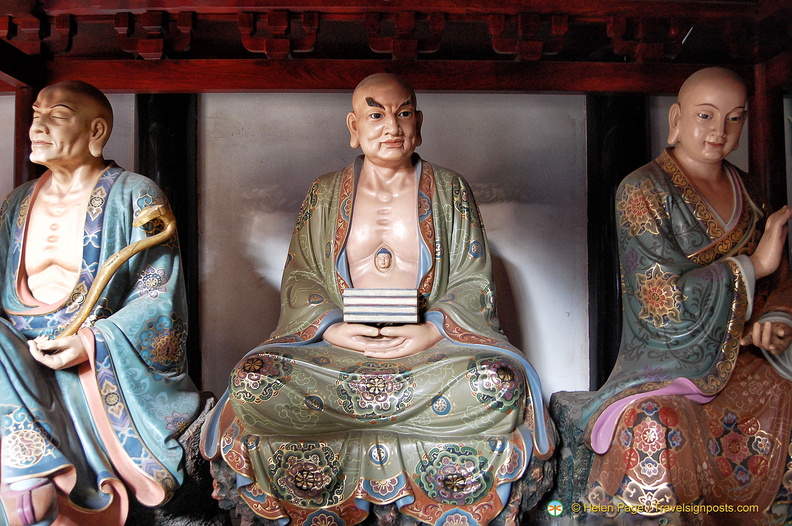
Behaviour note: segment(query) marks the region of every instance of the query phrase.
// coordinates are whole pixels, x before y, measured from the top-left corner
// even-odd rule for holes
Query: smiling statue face
[[[367,160],[377,165],[395,167],[408,165],[414,151],[421,143],[420,129],[421,121],[421,113],[416,108],[415,94],[395,78],[389,75],[377,75],[363,81],[353,93],[353,111],[348,114],[347,123],[351,134],[350,145],[361,148]]]
[[[709,68],[691,76],[680,91],[677,104],[673,106],[669,114],[670,131],[669,142],[675,143],[674,156],[684,164],[691,163],[696,164],[719,163],[738,146],[741,132],[745,119],[747,94],[744,84],[731,72],[717,68]]]
[[[79,165],[97,156],[91,153],[92,144],[99,140],[103,146],[109,132],[108,119],[104,117],[104,112],[100,104],[89,96],[70,89],[66,86],[57,85],[43,88],[33,106],[33,120],[29,134],[31,142],[30,161],[49,167]]]

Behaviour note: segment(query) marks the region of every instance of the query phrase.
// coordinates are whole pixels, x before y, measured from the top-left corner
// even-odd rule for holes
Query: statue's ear
[[[101,117],[97,117],[92,121],[90,130],[91,134],[88,147],[91,155],[97,158],[101,158],[103,155],[103,149],[109,138],[110,134],[110,129],[106,120]]]
[[[358,124],[357,117],[353,111],[350,111],[347,116],[346,122],[350,133],[350,146],[353,148],[358,148],[360,144],[358,133]]]
[[[679,130],[679,123],[681,116],[681,108],[679,103],[677,102],[670,107],[668,116],[669,130],[667,141],[669,145],[674,145],[678,142],[680,133]]]
[[[415,143],[416,148],[422,144],[421,128],[422,126],[423,116],[422,111],[416,109],[416,129],[417,133]]]

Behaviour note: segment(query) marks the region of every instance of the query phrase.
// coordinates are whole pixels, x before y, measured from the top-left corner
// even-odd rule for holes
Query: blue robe
[[[56,337],[80,308],[102,262],[114,252],[148,235],[131,224],[142,208],[167,202],[160,189],[147,178],[112,165],[103,173],[91,195],[86,212],[81,270],[73,291],[63,301],[52,305],[40,305],[27,288],[23,260],[27,216],[45,177],[12,190],[0,210],[0,250],[3,316],[0,320],[0,431],[2,435],[2,483],[52,476],[61,492],[68,494],[72,505],[89,510],[105,510],[117,495],[125,508],[126,497],[119,476],[143,505],[154,506],[167,501],[181,482],[183,449],[176,439],[199,411],[199,396],[187,374],[185,350],[187,329],[186,298],[176,237],[136,255],[120,268],[111,279],[80,332],[91,331],[96,344],[89,362],[56,372],[32,359],[26,341],[42,335]]]

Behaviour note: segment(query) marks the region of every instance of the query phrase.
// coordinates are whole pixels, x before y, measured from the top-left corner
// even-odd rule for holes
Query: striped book
[[[417,289],[358,289],[350,288],[343,291],[343,313],[345,322],[376,324],[405,324],[418,323],[419,319]]]

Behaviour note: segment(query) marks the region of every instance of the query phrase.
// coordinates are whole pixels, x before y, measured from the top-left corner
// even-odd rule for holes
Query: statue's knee
[[[275,353],[261,353],[246,357],[239,362],[232,372],[230,380],[230,391],[233,397],[241,400],[261,402],[269,399],[286,384],[291,377],[292,369],[291,361],[283,355]]]
[[[660,396],[645,398],[629,405],[622,415],[621,422],[622,429],[614,439],[621,442],[623,446],[638,447],[648,451],[672,450],[680,446],[683,441],[683,432],[680,428],[680,418],[678,408],[674,401],[666,397]]]
[[[480,398],[494,403],[500,407],[511,407],[522,404],[527,391],[525,375],[521,365],[508,358],[494,355],[489,357],[477,358],[470,368],[470,385]]]

